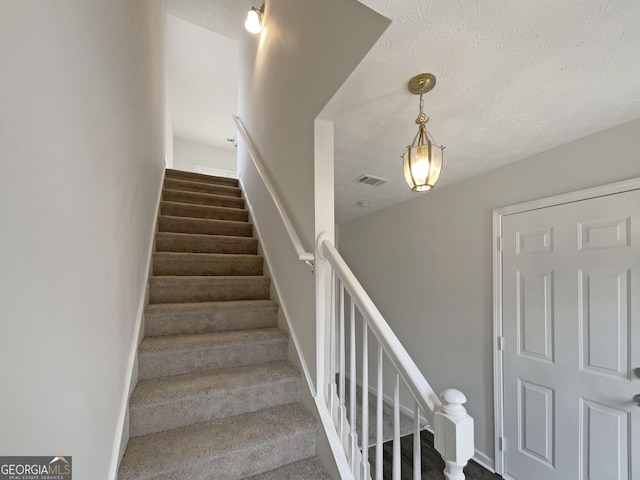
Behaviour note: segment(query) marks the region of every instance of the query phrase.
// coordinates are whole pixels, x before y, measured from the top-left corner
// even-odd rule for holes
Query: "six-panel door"
[[[640,364],[640,191],[636,190],[517,214],[503,216],[503,284],[504,382],[505,476],[520,480],[640,480],[640,408],[632,398],[640,392],[640,380],[633,372]]]

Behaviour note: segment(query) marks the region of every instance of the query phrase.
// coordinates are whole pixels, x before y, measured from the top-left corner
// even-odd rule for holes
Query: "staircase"
[[[263,258],[257,254],[259,248],[236,180],[167,169],[159,217],[152,276],[149,283],[149,304],[145,312],[145,337],[138,350],[139,381],[130,399],[130,439],[119,469],[118,480],[173,479],[330,480],[329,476],[315,456],[316,421],[299,402],[300,374],[287,360],[288,336],[277,328],[278,305],[270,299],[270,279],[263,275]]]

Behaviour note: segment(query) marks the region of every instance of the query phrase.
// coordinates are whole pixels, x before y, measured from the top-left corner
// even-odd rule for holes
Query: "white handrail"
[[[368,325],[385,351],[388,357],[402,377],[425,414],[429,423],[433,424],[433,414],[442,404],[438,397],[387,323],[382,315],[337,250],[330,241],[325,239],[320,242],[322,255],[326,258],[333,267],[345,288],[364,316],[367,320]]]
[[[255,146],[241,120],[238,116],[233,116],[234,121],[239,132],[240,133],[252,159],[272,200],[289,236],[291,242],[298,256],[298,259],[306,263],[313,269],[313,263],[315,259],[314,253],[305,251],[301,241],[290,220],[282,203],[279,198],[267,173],[262,160],[259,155]]]

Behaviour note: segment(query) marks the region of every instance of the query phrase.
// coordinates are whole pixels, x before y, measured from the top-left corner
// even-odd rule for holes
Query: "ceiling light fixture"
[[[244,25],[247,31],[254,34],[258,33],[262,30],[263,26],[264,10],[265,6],[264,4],[259,8],[253,7],[248,11],[245,23]]]
[[[429,92],[436,85],[436,77],[429,73],[423,73],[412,78],[408,84],[408,89],[412,94],[420,95],[419,115],[415,121],[419,127],[418,132],[414,138],[412,144],[408,145],[403,155],[404,174],[406,180],[412,191],[417,192],[424,192],[432,189],[440,174],[442,167],[444,146],[438,146],[432,136],[426,129],[425,124],[430,120],[423,112],[423,94]]]

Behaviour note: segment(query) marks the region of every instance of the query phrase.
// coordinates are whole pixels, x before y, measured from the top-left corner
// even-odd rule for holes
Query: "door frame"
[[[493,348],[494,402],[494,466],[496,473],[504,475],[504,416],[503,340],[502,295],[503,280],[502,275],[502,217],[508,215],[570,203],[640,189],[640,177],[632,179],[581,190],[499,208],[493,210],[493,237]]]

